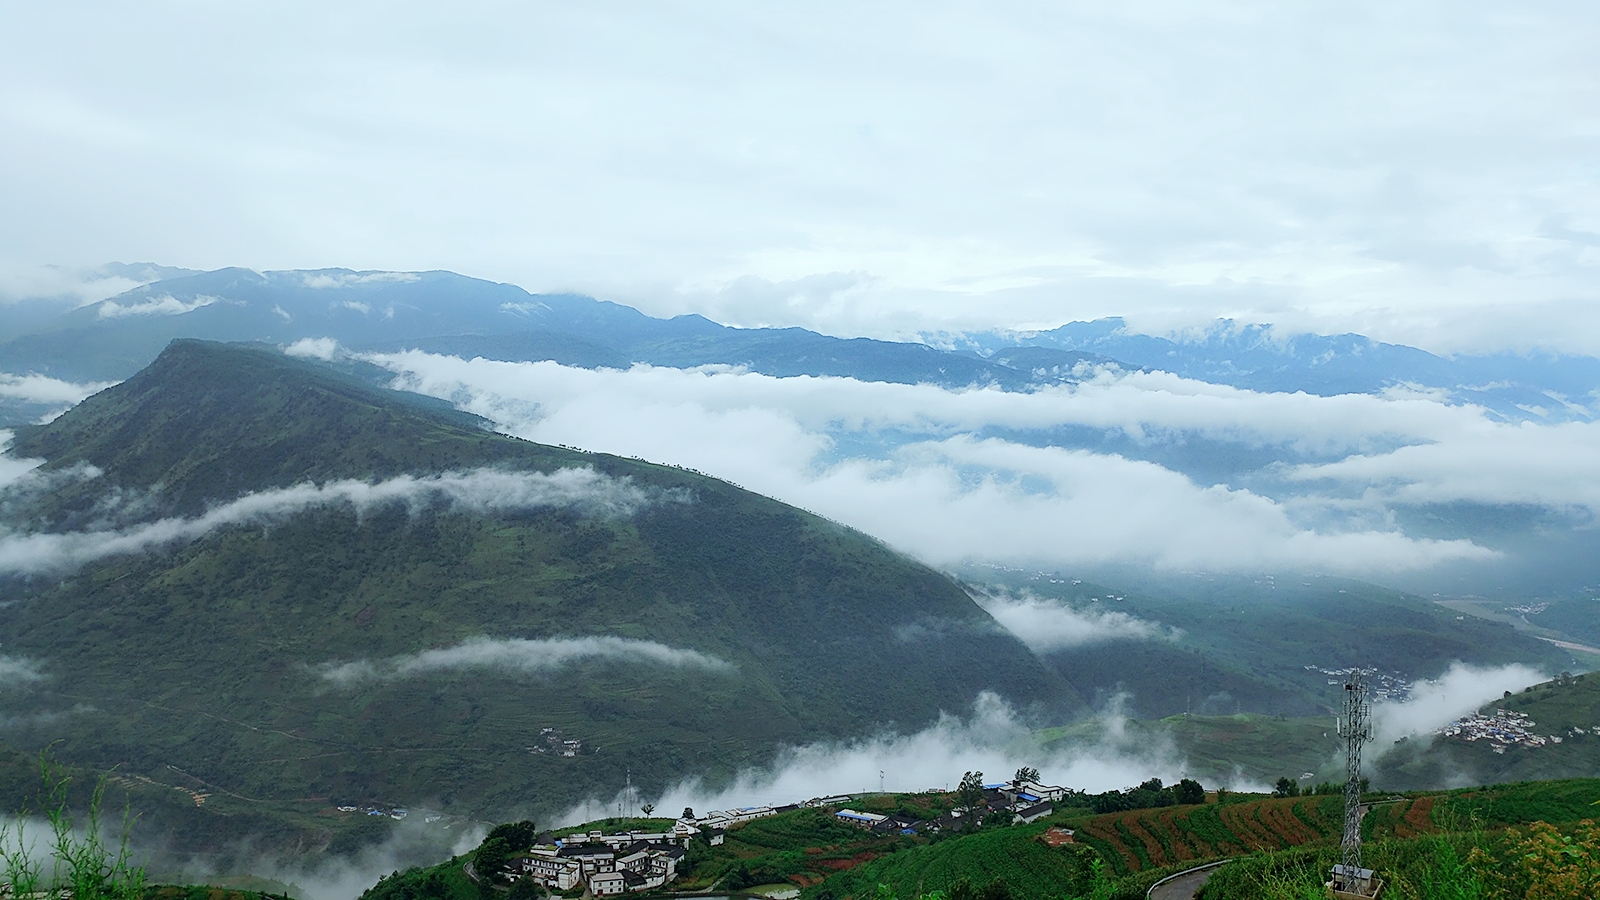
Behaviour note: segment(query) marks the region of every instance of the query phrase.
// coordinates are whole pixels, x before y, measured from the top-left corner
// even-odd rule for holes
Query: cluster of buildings
[[[1054,803],[1067,794],[1065,788],[1026,781],[985,784],[982,801],[969,811],[956,809],[930,820],[918,820],[904,815],[884,815],[847,809],[838,810],[834,816],[841,822],[882,834],[927,834],[965,830],[971,823],[981,823],[989,816],[999,812],[1008,814],[1013,823],[1029,824],[1054,813]]]
[[[547,727],[541,729],[541,738],[544,744],[536,744],[528,748],[530,753],[547,754],[570,758],[577,757],[583,748],[581,740],[566,738],[559,728]]]
[[[1552,742],[1561,743],[1562,737],[1533,734],[1532,729],[1536,723],[1526,714],[1497,707],[1492,714],[1476,713],[1448,724],[1435,733],[1441,736],[1472,742],[1480,740],[1489,741],[1492,751],[1503,755],[1508,747],[1521,746],[1532,748],[1542,747]]]
[[[1566,739],[1600,733],[1600,724],[1590,728],[1571,726],[1566,735],[1536,734],[1532,730],[1536,723],[1525,713],[1496,708],[1492,714],[1477,713],[1450,723],[1437,731],[1436,735],[1468,741],[1487,740],[1496,754],[1504,754],[1510,746],[1537,748],[1563,743]]]
[[[341,805],[336,807],[337,811],[346,813],[361,812],[369,816],[387,817],[396,820],[404,820],[410,812],[404,808],[392,808],[377,806],[362,807],[354,805]]]
[[[1369,687],[1370,696],[1374,702],[1399,701],[1409,699],[1412,689],[1412,682],[1400,673],[1381,673],[1371,669],[1361,669]],[[1303,667],[1306,671],[1317,672],[1329,677],[1327,684],[1332,685],[1343,685],[1349,680],[1349,676],[1356,673],[1358,669],[1353,667],[1330,669],[1314,665],[1307,665]]]
[[[834,808],[853,801],[852,795],[839,795],[812,799],[804,803],[719,810],[695,817],[688,809],[669,831],[654,833],[631,832],[610,834],[595,830],[559,838],[550,833],[538,835],[531,849],[508,860],[507,871],[513,878],[527,879],[554,892],[586,887],[596,898],[661,888],[675,879],[689,840],[701,836],[712,845],[722,845],[729,827],[800,808]],[[883,834],[913,834],[963,830],[969,821],[980,821],[997,811],[1006,811],[1014,821],[1030,823],[1051,814],[1057,801],[1066,795],[1066,788],[1025,781],[984,785],[983,801],[968,813],[958,809],[932,820],[838,809],[833,813],[840,822]]]
[[[605,834],[595,830],[559,839],[548,833],[538,837],[533,848],[508,862],[508,872],[514,877],[529,879],[550,890],[564,891],[583,885],[596,897],[610,896],[662,887],[676,878],[678,865],[686,854],[677,832]]]

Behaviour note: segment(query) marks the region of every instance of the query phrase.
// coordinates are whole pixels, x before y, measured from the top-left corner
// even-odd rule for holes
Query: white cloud
[[[0,429],[0,490],[20,481],[26,476],[45,462],[43,459],[25,458],[14,458],[7,451],[14,436],[13,431]]]
[[[1079,425],[1154,441],[1176,431],[1253,445],[1280,445],[1297,452],[1345,452],[1468,435],[1489,425],[1481,408],[1448,405],[1435,397],[1398,390],[1382,396],[1355,394],[1326,397],[1301,393],[1263,393],[1188,379],[1162,372],[1128,372],[1107,368],[1092,370],[1084,382],[1026,392],[867,382],[838,377],[771,377],[720,365],[688,370],[639,366],[627,372],[571,369],[552,363],[529,364],[433,357],[415,351],[371,358],[413,377],[417,384],[442,390],[492,373],[507,385],[502,393],[511,404],[519,393],[535,390],[561,403],[603,395],[624,395],[652,405],[690,400],[710,412],[725,413],[758,408],[777,409],[810,431],[897,429],[939,435],[974,431],[988,427],[1036,430]]]
[[[1289,471],[1288,477],[1307,482],[1325,479],[1360,486],[1388,501],[1415,503],[1470,501],[1492,504],[1529,503],[1559,508],[1580,506],[1600,512],[1600,423],[1566,423],[1555,425],[1483,423],[1440,441],[1401,447],[1384,454],[1351,456],[1331,463],[1301,465]]]
[[[307,288],[320,289],[341,288],[376,283],[410,283],[420,280],[420,275],[412,272],[373,272],[353,273],[309,272],[301,275],[301,283]]]
[[[1014,596],[996,593],[975,598],[992,617],[1036,653],[1040,653],[1119,639],[1154,640],[1176,640],[1181,632],[1116,610],[1077,609],[1063,602],[1030,595]]]
[[[212,296],[200,295],[189,301],[182,301],[170,295],[164,295],[125,305],[109,299],[97,307],[97,317],[103,319],[155,315],[170,316],[179,315],[220,302],[220,298]]]
[[[74,404],[93,394],[111,386],[116,382],[99,382],[80,384],[36,374],[18,376],[0,372],[0,397],[13,398],[31,402],[46,403]]]
[[[175,872],[165,866],[173,864],[169,848],[156,845],[161,876],[179,883],[200,884],[212,883],[218,876],[236,876],[243,873],[274,879],[297,888],[292,895],[305,900],[347,900],[358,897],[381,879],[414,866],[432,866],[447,858],[468,854],[482,842],[487,828],[477,823],[428,824],[417,814],[392,825],[388,836],[379,843],[364,845],[346,855],[327,853],[262,853],[259,842],[246,840],[215,853],[184,859]],[[228,869],[220,873],[211,868],[214,859],[233,857]],[[142,845],[135,852],[148,849]]]
[[[718,658],[689,649],[675,648],[657,642],[602,636],[547,639],[506,639],[476,638],[448,648],[428,650],[381,660],[323,664],[315,669],[321,677],[341,687],[357,685],[364,682],[412,678],[440,672],[487,669],[529,674],[556,671],[584,661],[597,660],[728,672],[733,667]]]
[[[1322,516],[1325,504],[1291,504],[1228,485],[1207,486],[1153,463],[1111,455],[973,436],[987,425],[1035,429],[1072,420],[1143,432],[1156,427],[1198,427],[1170,387],[1216,400],[1210,427],[1294,442],[1293,425],[1280,421],[1284,410],[1294,410],[1317,447],[1354,441],[1313,415],[1320,408],[1341,421],[1365,422],[1372,439],[1392,428],[1444,431],[1458,412],[1428,401],[1332,398],[1256,394],[1169,379],[1146,381],[1118,378],[1084,388],[1028,394],[867,383],[841,378],[776,379],[727,369],[591,371],[544,363],[468,361],[413,352],[368,357],[401,373],[399,386],[451,400],[522,437],[689,466],[835,518],[938,565],[980,560],[1017,563],[1138,562],[1164,567],[1218,569],[1285,567],[1368,573],[1420,568],[1454,560],[1493,558],[1493,552],[1464,541],[1413,540],[1391,528],[1302,522],[1302,508]],[[840,441],[875,438],[879,430],[892,430],[904,443],[886,457],[834,457]]]
[[[155,280],[154,274],[145,279],[135,279],[124,274],[108,275],[96,269],[82,269],[50,265],[19,265],[8,260],[0,260],[0,307],[27,301],[55,300],[64,301],[68,308],[100,301]]]
[[[26,658],[0,654],[0,689],[14,687],[42,680],[45,676],[37,662]]]
[[[1388,749],[1401,737],[1417,737],[1429,734],[1448,723],[1462,717],[1499,698],[1507,691],[1515,693],[1527,686],[1546,680],[1546,676],[1533,667],[1517,664],[1494,667],[1478,667],[1455,663],[1438,679],[1414,683],[1408,700],[1373,704],[1374,746],[1381,751]]]
[[[480,469],[423,477],[402,476],[375,483],[351,480],[296,486],[244,495],[194,518],[168,518],[118,529],[71,532],[0,532],[0,573],[32,574],[68,570],[102,558],[148,551],[172,544],[196,540],[217,529],[241,524],[276,522],[318,505],[347,504],[359,512],[396,502],[416,509],[440,501],[481,513],[549,506],[572,507],[593,515],[628,516],[652,502],[684,500],[681,496],[641,489],[625,478],[612,478],[588,468],[562,468],[548,474],[492,469]]]
[[[320,359],[326,361],[332,361],[340,351],[340,347],[337,341],[331,338],[302,338],[283,348],[283,352],[287,355],[295,357]]]
[[[880,784],[889,791],[954,789],[965,771],[981,771],[989,781],[1008,780],[1022,765],[1037,767],[1045,781],[1094,793],[1131,786],[1155,776],[1171,782],[1188,775],[1186,763],[1167,740],[1130,739],[1115,711],[1101,721],[1097,739],[1053,747],[1047,752],[1017,713],[995,694],[981,694],[966,718],[944,713],[936,724],[912,735],[887,733],[850,742],[812,744],[784,749],[770,767],[741,771],[731,782],[713,787],[694,777],[671,787],[654,803],[661,810],[675,812],[689,806],[699,812],[764,804],[794,803],[817,797],[879,790]],[[616,805],[601,798],[572,808],[559,819],[574,824],[603,816]]]

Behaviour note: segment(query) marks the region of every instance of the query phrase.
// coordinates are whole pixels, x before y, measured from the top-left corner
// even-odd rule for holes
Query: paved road
[[[1184,873],[1155,887],[1149,894],[1150,900],[1191,900],[1199,890],[1221,866],[1213,865]]]

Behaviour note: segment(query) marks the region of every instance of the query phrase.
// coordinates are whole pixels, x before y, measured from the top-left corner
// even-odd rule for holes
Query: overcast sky
[[[1117,314],[1158,332],[1228,316],[1323,332],[1354,330],[1439,351],[1542,347],[1594,354],[1600,346],[1600,8],[1592,3],[1057,3],[1028,4],[472,3],[10,3],[0,12],[0,293],[16,294],[40,266],[146,260],[187,267],[449,269],[542,290],[580,290],[663,314],[696,311],[737,324],[799,324],[838,334],[900,335],[928,329],[1036,326]]]

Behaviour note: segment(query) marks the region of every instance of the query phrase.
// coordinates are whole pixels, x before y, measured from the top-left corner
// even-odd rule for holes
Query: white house
[[[835,813],[836,819],[860,828],[869,829],[888,818],[887,816],[844,809]]]

